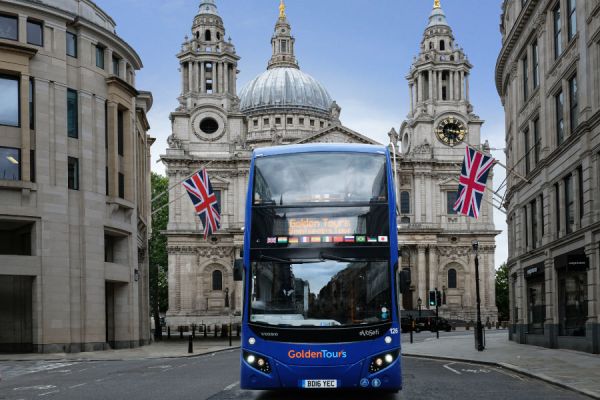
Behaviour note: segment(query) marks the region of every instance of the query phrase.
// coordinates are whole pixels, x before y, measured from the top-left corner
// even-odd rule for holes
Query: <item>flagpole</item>
[[[522,180],[528,183],[531,183],[528,179],[515,172],[514,169],[509,168],[498,160],[495,160],[495,164],[497,164],[504,168],[508,173],[512,173],[513,174]]]
[[[151,198],[151,203],[160,198],[166,193],[170,192],[169,191],[177,186],[186,180],[193,176],[200,170],[207,167],[212,164],[215,160],[212,160],[207,163],[206,163],[189,175],[179,181],[166,189],[166,190],[162,192],[157,195],[152,199]]]

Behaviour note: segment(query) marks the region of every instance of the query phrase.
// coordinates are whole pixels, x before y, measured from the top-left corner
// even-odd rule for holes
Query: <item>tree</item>
[[[496,272],[495,288],[496,294],[496,303],[498,310],[498,317],[499,321],[509,321],[509,270],[507,264],[503,263]]]
[[[152,211],[159,210],[152,217],[152,232],[149,244],[149,264],[150,272],[149,276],[150,284],[150,302],[152,311],[155,321],[155,326],[158,327],[160,323],[159,312],[168,310],[168,283],[167,276],[168,266],[167,239],[161,232],[166,230],[168,221],[168,209],[167,205],[169,200],[168,194],[166,193],[152,203]],[[154,198],[168,189],[169,181],[167,177],[152,172],[151,177],[151,198]],[[161,337],[161,329],[155,329],[155,337]]]

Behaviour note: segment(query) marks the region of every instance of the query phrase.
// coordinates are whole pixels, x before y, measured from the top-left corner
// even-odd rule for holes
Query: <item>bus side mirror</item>
[[[234,262],[234,281],[243,281],[243,260],[241,259],[236,259]]]
[[[407,293],[410,291],[411,281],[411,275],[409,270],[403,270],[399,272],[399,287],[400,293]]]

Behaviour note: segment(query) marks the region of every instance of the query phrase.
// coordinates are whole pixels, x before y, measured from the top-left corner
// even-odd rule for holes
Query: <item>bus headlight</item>
[[[399,354],[399,350],[395,350],[397,351],[388,352],[374,356],[371,360],[369,367],[369,373],[375,373],[387,367],[395,361]]]
[[[271,366],[269,362],[265,357],[248,352],[244,352],[243,356],[246,362],[253,368],[264,373],[269,374],[271,373]]]
[[[248,342],[250,345],[254,345],[256,343],[256,339],[254,337],[250,337],[248,340]]]

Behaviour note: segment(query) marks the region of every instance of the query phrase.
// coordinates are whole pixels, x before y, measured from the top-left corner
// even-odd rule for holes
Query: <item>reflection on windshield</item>
[[[265,204],[288,205],[302,203],[356,202],[387,201],[386,189],[385,156],[376,154],[358,153],[334,153],[320,152],[318,153],[302,153],[260,158],[256,160],[254,188],[254,204],[259,205]]]
[[[319,262],[303,263],[255,262],[252,265],[252,282],[251,321],[274,325],[297,326],[311,326],[330,327],[377,323],[390,319],[390,300],[389,267],[387,262],[355,262],[331,260],[324,260]]]

